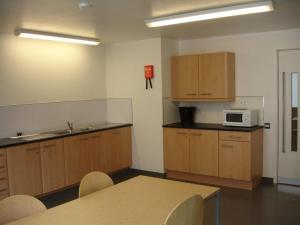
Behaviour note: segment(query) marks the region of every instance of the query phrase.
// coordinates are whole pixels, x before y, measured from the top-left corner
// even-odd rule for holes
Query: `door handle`
[[[286,95],[285,90],[286,92],[285,87],[285,78],[286,74],[284,71],[282,74],[282,80],[283,78],[282,82],[283,86],[282,103],[283,108],[282,111],[282,123],[283,127],[282,128],[283,134],[282,139],[283,137],[282,142],[282,152],[285,153],[285,109],[286,105],[285,101]]]

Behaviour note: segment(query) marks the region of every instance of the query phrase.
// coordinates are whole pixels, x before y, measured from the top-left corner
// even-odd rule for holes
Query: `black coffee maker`
[[[179,111],[181,124],[185,126],[188,125],[192,125],[194,123],[194,119],[196,108],[197,107],[189,106],[187,107],[179,107]]]

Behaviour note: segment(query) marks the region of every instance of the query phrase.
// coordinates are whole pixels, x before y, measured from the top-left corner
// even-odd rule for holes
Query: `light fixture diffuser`
[[[219,8],[205,10],[194,12],[180,14],[146,20],[144,21],[148,27],[158,27],[185,23],[199,21],[226,17],[242,15],[257,13],[272,11],[274,9],[273,6],[272,1],[262,1],[260,2],[251,3]]]
[[[100,43],[99,39],[76,36],[61,34],[47,32],[37,31],[25,29],[17,29],[16,31],[16,35],[19,37],[35,39],[53,41],[64,42],[77,44],[92,45],[99,45]]]

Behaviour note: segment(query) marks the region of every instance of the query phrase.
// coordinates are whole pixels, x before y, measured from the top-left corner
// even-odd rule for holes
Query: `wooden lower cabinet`
[[[98,132],[90,134],[91,138],[91,146],[90,144],[91,152],[90,150],[91,158],[91,166],[93,171],[102,171],[106,173],[110,172],[109,171],[109,138],[110,132],[108,131],[101,131],[103,132]]]
[[[26,194],[35,196],[43,193],[42,180],[41,160],[40,151],[40,143],[32,143],[34,144],[29,144],[12,147],[7,148],[7,159],[8,171],[9,183],[10,195],[22,194]]]
[[[170,178],[210,184],[221,186],[227,186],[237,188],[252,189],[260,183],[262,175],[263,133],[263,129],[258,129],[251,132],[245,132],[191,129],[164,128],[164,164],[166,175]]]
[[[63,139],[58,139],[54,140],[46,141],[40,143],[41,153],[42,176],[43,192],[46,193],[62,188],[65,186],[65,170],[64,147],[63,149],[64,145]]]
[[[212,176],[218,176],[218,172],[219,168],[218,167],[219,163],[218,154],[218,131],[208,130],[190,130],[189,139],[190,164],[190,172],[192,173],[205,175]]]
[[[109,153],[108,157],[109,163],[108,162],[109,168],[109,172],[114,172],[131,166],[132,162],[131,145],[131,129],[129,128],[118,128],[120,129],[115,129],[111,130],[108,132],[109,136]]]
[[[91,152],[91,138],[89,134],[86,134],[82,135],[64,138],[64,147],[65,163],[66,185],[71,185],[80,182],[83,177],[83,176],[92,171],[91,164],[90,156]]]
[[[9,184],[7,170],[7,164],[6,149],[4,148],[2,149],[0,149],[0,200],[8,196],[9,196]]]
[[[164,134],[164,166],[166,170],[169,170],[185,172],[189,172],[189,158],[190,160],[189,151],[189,130],[187,129],[182,129],[164,128],[163,132]]]

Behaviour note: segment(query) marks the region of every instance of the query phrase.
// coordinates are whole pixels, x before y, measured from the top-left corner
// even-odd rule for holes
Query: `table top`
[[[182,182],[143,176],[139,176],[129,180],[75,200],[50,209],[44,212],[40,213],[9,223],[9,225],[99,225],[162,225],[169,212],[181,201],[194,194],[199,194],[205,199],[212,197],[219,191],[219,188]]]

